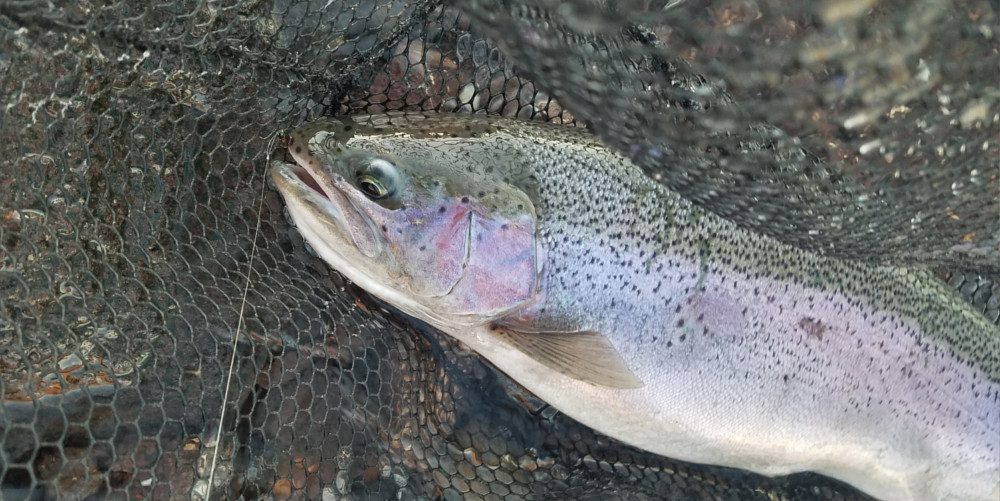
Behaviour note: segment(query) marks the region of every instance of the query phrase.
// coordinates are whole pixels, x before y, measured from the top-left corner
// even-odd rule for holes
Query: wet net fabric
[[[720,215],[794,245],[840,257],[934,268],[995,323],[997,316],[998,49],[995,6],[984,2],[541,2],[268,1],[0,1],[0,496],[4,499],[192,499],[207,495],[214,448],[219,450],[211,485],[212,499],[861,499],[850,487],[809,473],[776,479],[653,456],[596,434],[534,398],[453,341],[380,305],[313,256],[285,218],[280,196],[267,184],[267,158],[282,154],[282,132],[317,116],[414,108],[496,114],[589,127],[610,147],[626,154],[654,178]]]

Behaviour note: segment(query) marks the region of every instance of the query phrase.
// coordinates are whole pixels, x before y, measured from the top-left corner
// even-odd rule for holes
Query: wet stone
[[[518,469],[518,465],[513,456],[506,454],[500,457],[500,467],[505,470],[509,471],[513,471]]]
[[[525,496],[531,492],[525,484],[515,483],[510,486],[511,493],[515,495]]]
[[[514,483],[514,479],[512,475],[508,472],[504,470],[497,470],[495,474],[497,481],[504,485],[509,485]]]
[[[972,299],[975,306],[979,309],[984,309],[987,302],[990,296],[990,290],[986,287],[980,286],[973,295]]]
[[[516,470],[512,475],[515,481],[522,484],[527,484],[531,482],[531,475],[529,472],[522,470]]]
[[[435,483],[442,488],[448,488],[451,484],[448,478],[441,471],[435,470],[432,474]]]
[[[475,449],[467,448],[464,453],[465,460],[474,465],[477,466],[481,465],[482,463]]]
[[[449,443],[447,447],[447,454],[455,461],[464,461],[464,453],[462,449],[460,449],[454,444]]]
[[[626,465],[619,462],[616,462],[613,466],[615,473],[619,475],[629,477],[630,473]]]
[[[484,451],[490,449],[489,445],[489,441],[485,435],[481,433],[477,433],[472,435],[471,439],[472,441],[472,448],[480,451]]]
[[[553,478],[561,480],[565,480],[569,478],[570,474],[569,470],[565,466],[561,464],[556,464],[551,468],[550,472]]]
[[[489,493],[490,489],[486,482],[482,480],[478,479],[473,479],[469,484],[472,491],[478,494],[483,496]]]
[[[408,483],[408,477],[401,473],[395,473],[391,476],[395,484],[400,487],[405,487]]]
[[[462,493],[454,489],[449,489],[444,492],[444,499],[447,501],[462,501],[463,499]]]
[[[455,475],[451,480],[451,483],[454,488],[463,493],[468,492],[471,490],[468,482],[464,479]]]
[[[971,280],[967,278],[961,287],[960,291],[963,295],[967,297],[971,297],[978,288],[977,277],[973,276]]]
[[[447,444],[444,439],[439,434],[431,439],[431,444],[433,449],[439,456],[445,454],[447,449]]]
[[[508,442],[503,436],[498,436],[489,441],[489,449],[497,454],[503,454],[509,451]]]
[[[482,460],[483,464],[493,469],[500,468],[500,457],[492,452],[488,451],[482,454]]]
[[[455,433],[455,441],[464,449],[471,447],[473,447],[472,436],[468,431],[463,430]]]
[[[499,496],[505,496],[510,493],[510,489],[505,484],[498,481],[490,484],[490,488],[493,493]]]
[[[476,468],[476,477],[486,482],[493,482],[496,478],[492,470],[485,466],[480,466]]]
[[[475,467],[470,463],[466,462],[458,463],[457,469],[459,474],[465,478],[465,479],[470,480],[476,477]]]
[[[440,456],[440,468],[445,472],[450,475],[455,475],[457,472],[457,467],[455,461],[449,456]]]
[[[547,483],[552,480],[552,476],[550,475],[548,471],[542,470],[536,470],[532,475],[535,481],[539,482],[543,484]]]

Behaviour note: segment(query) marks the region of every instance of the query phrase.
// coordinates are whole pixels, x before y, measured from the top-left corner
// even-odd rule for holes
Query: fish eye
[[[364,193],[370,198],[375,199],[380,199],[389,195],[389,190],[377,179],[368,175],[362,175],[358,181],[359,186]]]
[[[397,172],[394,165],[388,161],[383,159],[375,159],[363,170],[358,172],[356,178],[358,186],[365,195],[371,199],[376,200],[386,198],[394,194],[397,176]]]

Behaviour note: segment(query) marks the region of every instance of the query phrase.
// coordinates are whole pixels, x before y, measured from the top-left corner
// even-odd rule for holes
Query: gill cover
[[[411,176],[408,187],[416,196],[408,197],[398,210],[375,213],[372,218],[381,226],[400,269],[408,279],[413,293],[426,298],[429,305],[451,314],[491,315],[514,308],[532,297],[536,283],[535,221],[530,201],[514,190],[500,196],[519,201],[524,211],[495,211],[488,197],[447,192],[455,188],[423,176]]]

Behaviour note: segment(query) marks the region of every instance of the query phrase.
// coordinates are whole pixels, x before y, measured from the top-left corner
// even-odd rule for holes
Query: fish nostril
[[[342,145],[333,134],[329,134],[323,141],[323,147],[329,150],[335,150],[338,152],[342,152]]]

